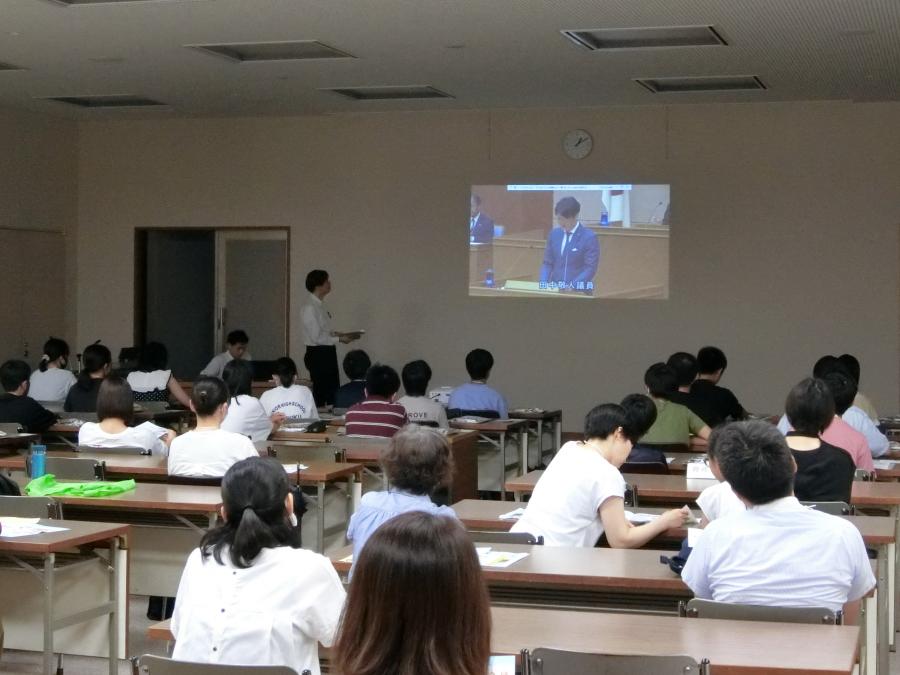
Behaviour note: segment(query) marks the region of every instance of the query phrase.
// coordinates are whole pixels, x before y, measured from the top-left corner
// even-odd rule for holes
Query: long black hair
[[[289,388],[294,384],[294,379],[297,375],[297,368],[295,362],[290,357],[280,357],[275,364],[275,373],[282,387]]]
[[[212,415],[218,407],[227,402],[229,397],[228,387],[221,378],[209,376],[201,376],[193,384],[190,399],[195,412],[198,416],[207,417]]]
[[[206,533],[201,541],[201,553],[204,558],[212,555],[217,563],[223,564],[223,549],[227,549],[227,553],[233,565],[239,568],[250,567],[263,548],[273,548],[281,546],[300,548],[300,528],[292,525],[286,512],[285,501],[289,491],[287,476],[282,465],[272,458],[253,457],[236,462],[226,473],[222,482],[222,496],[226,519],[224,523]]]
[[[105,345],[99,344],[93,344],[86,347],[82,356],[82,360],[83,368],[79,375],[77,385],[86,391],[90,391],[93,386],[91,374],[99,371],[105,366],[111,363],[112,356],[110,351]]]
[[[236,398],[241,395],[252,395],[252,372],[250,367],[245,361],[238,359],[234,359],[225,365],[223,371],[222,378],[228,387],[231,398]]]
[[[55,361],[61,357],[68,359],[70,351],[69,347],[65,340],[51,336],[45,343],[43,347],[43,354],[38,367],[41,372],[45,372],[51,362]]]

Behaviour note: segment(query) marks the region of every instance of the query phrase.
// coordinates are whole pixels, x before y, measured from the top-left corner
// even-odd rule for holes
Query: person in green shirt
[[[661,361],[649,367],[644,376],[644,381],[657,409],[656,421],[640,440],[640,444],[689,444],[693,435],[705,440],[709,437],[710,429],[701,418],[686,407],[672,401],[670,396],[678,391],[678,380],[675,370]]]

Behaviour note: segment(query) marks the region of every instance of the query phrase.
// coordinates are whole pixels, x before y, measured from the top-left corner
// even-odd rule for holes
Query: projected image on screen
[[[500,297],[546,296],[577,299],[604,298],[641,299],[666,299],[669,293],[669,185],[564,185],[474,185],[471,190],[469,233],[470,260],[469,295]]]

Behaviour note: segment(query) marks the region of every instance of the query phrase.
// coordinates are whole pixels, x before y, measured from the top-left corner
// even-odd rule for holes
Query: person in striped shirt
[[[400,379],[396,371],[388,365],[376,364],[370,367],[366,375],[366,397],[363,401],[352,406],[345,415],[345,426],[347,435],[391,438],[401,428],[408,423],[406,412],[403,406],[394,401],[400,387]]]

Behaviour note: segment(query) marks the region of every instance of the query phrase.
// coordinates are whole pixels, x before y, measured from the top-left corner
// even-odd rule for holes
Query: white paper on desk
[[[701,462],[691,461],[686,464],[686,478],[692,478],[711,479],[715,480],[715,477],[710,468],[706,462]]]
[[[11,538],[30,536],[46,533],[65,531],[69,528],[49,526],[39,524],[39,519],[8,517],[4,517],[0,519],[0,525],[2,525],[2,532],[0,532],[0,537]]]
[[[351,554],[342,559],[341,559],[337,562],[346,563],[353,563],[353,555]]]
[[[509,512],[502,514],[498,517],[501,520],[517,520],[523,516],[525,512],[525,508],[520,507]]]
[[[489,657],[488,670],[488,675],[515,675],[516,659],[516,655],[494,655]]]
[[[58,421],[58,424],[62,426],[70,426],[80,428],[85,422],[85,420],[78,418],[66,418]]]
[[[666,457],[666,460],[667,464],[671,463],[676,459],[673,457]]]
[[[166,435],[170,431],[165,428],[155,424],[150,421],[146,421],[135,427],[134,429],[145,430],[151,433],[157,437],[162,437]]]
[[[482,567],[497,568],[506,568],[523,559],[529,555],[528,553],[517,553],[497,551],[491,551],[486,554],[479,556],[479,561]]]
[[[629,511],[625,511],[626,519],[630,522],[636,524],[643,524],[651,522],[659,517],[659,514],[635,513]]]
[[[697,527],[692,527],[687,529],[688,537],[688,547],[694,547],[699,540],[705,530]]]
[[[279,428],[279,431],[285,432],[298,433],[305,433],[309,425],[307,424],[298,424],[284,425]]]
[[[283,465],[285,470],[287,474],[295,473],[308,469],[308,465],[306,465],[299,463],[287,463]]]
[[[476,550],[477,554],[479,557],[485,555],[487,555],[492,549],[492,547],[482,547],[476,546]]]
[[[890,470],[894,469],[896,462],[891,460],[879,460],[877,459],[872,461],[875,469]]]

